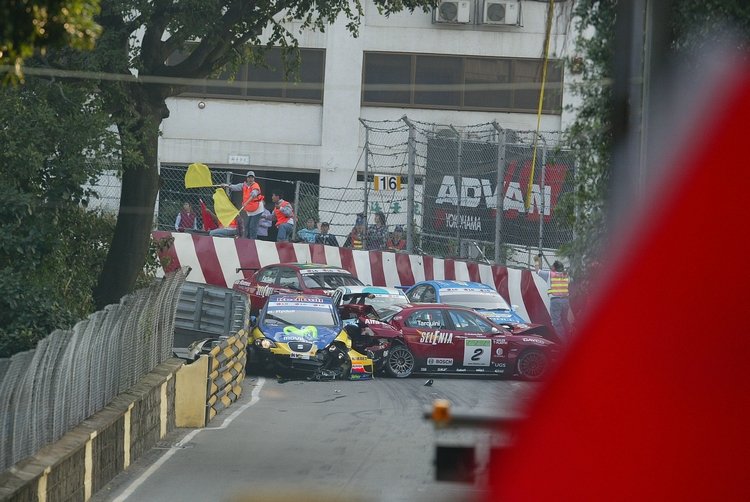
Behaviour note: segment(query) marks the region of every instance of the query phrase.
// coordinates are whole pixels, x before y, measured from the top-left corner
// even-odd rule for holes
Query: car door
[[[402,331],[405,341],[415,357],[417,371],[432,372],[445,372],[454,371],[456,367],[456,347],[455,334],[449,329],[442,309],[436,308],[420,308],[411,311],[404,320]]]
[[[274,291],[274,286],[278,277],[279,267],[275,266],[269,266],[258,271],[255,276],[254,287],[247,291],[251,306],[251,313],[256,314],[260,311],[265,304],[267,299]]]
[[[507,346],[504,337],[480,315],[470,311],[461,309],[445,309],[451,329],[456,333],[456,339],[462,371],[476,373],[504,373],[507,363]]]

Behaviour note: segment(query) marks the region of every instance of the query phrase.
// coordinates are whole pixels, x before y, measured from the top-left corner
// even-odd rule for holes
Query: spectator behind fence
[[[568,315],[570,307],[569,302],[569,277],[563,264],[559,261],[555,261],[552,266],[552,270],[541,269],[542,261],[542,256],[540,255],[534,258],[537,274],[545,280],[549,285],[548,294],[550,298],[550,314],[553,327],[559,338],[567,343],[570,329]]]
[[[314,218],[311,217],[306,220],[306,228],[301,229],[297,231],[297,236],[301,242],[314,243],[316,242],[316,237],[320,234],[316,226],[316,222]]]
[[[294,228],[294,215],[292,205],[283,199],[283,193],[277,191],[272,194],[272,200],[275,206],[274,213],[274,217],[278,231],[277,242],[287,242],[291,240]]]
[[[322,222],[320,226],[320,233],[316,235],[316,243],[325,245],[334,246],[338,247],[339,245],[336,236],[329,233],[330,226],[328,222]]]
[[[269,229],[272,225],[272,216],[270,211],[264,206],[258,226],[258,230],[257,235],[258,239],[263,240],[268,240]]]
[[[343,247],[360,250],[365,250],[365,226],[364,219],[358,218],[355,226],[352,231],[348,236]]]
[[[367,231],[366,242],[366,246],[368,250],[381,250],[385,248],[388,234],[385,213],[379,211],[375,213],[375,223],[370,226]]]
[[[390,238],[386,244],[387,249],[391,251],[400,251],[406,249],[406,242],[403,238],[403,228],[399,225],[395,227],[395,228]]]
[[[189,202],[184,202],[182,209],[178,214],[176,218],[175,225],[175,230],[182,232],[186,230],[198,230],[196,214],[192,210],[191,206]]]

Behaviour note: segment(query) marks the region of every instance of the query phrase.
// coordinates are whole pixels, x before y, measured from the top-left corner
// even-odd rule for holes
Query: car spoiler
[[[236,272],[245,271],[257,271],[261,268],[259,267],[238,267],[237,269],[236,267]]]

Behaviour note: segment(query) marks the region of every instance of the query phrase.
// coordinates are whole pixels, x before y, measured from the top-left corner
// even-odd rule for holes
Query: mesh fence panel
[[[383,212],[389,232],[400,226],[412,237],[414,253],[455,258],[496,259],[509,265],[528,265],[539,250],[554,251],[572,240],[572,232],[558,208],[561,197],[573,189],[574,163],[572,154],[564,148],[558,133],[540,133],[502,129],[495,122],[459,127],[442,124],[412,121],[406,117],[393,121],[363,121],[364,145],[360,165],[366,173],[353,173],[346,186],[336,187],[296,182],[293,201],[290,188],[286,199],[294,203],[297,231],[304,228],[307,218],[330,223],[330,231],[343,246],[359,215],[365,213],[369,224],[374,222],[374,213]],[[163,166],[157,225],[159,229],[173,230],[175,217],[184,202],[190,202],[194,209],[201,229],[200,199],[211,209],[214,188],[184,189],[184,180],[187,166]],[[215,184],[225,181],[226,174],[216,173]],[[410,170],[414,178],[413,187],[408,184]],[[497,218],[498,204],[502,206],[501,219]],[[239,195],[235,193],[233,199],[237,205]],[[536,140],[536,159],[532,168]],[[413,213],[409,217],[410,200]]]
[[[17,354],[9,359],[0,359],[0,429],[3,439],[0,443],[0,472],[59,438],[69,430],[104,407],[119,393],[131,387],[144,375],[170,357],[174,330],[174,318],[179,290],[185,279],[185,272],[178,271],[150,287],[127,296],[117,305],[111,305],[74,326],[72,330],[57,330],[41,341],[34,350]]]

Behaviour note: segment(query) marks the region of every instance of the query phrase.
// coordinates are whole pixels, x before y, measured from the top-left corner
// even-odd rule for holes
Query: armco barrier
[[[213,237],[197,234],[158,231],[153,233],[155,239],[173,238],[173,244],[162,252],[161,258],[166,272],[185,266],[191,266],[190,281],[232,288],[233,282],[246,276],[237,268],[260,268],[267,265],[288,262],[316,263],[340,266],[356,275],[363,283],[378,286],[409,286],[424,280],[442,279],[481,282],[493,286],[511,305],[517,305],[519,314],[535,323],[550,324],[549,305],[546,282],[531,271],[473,262],[399,253],[375,251],[360,251],[317,244],[293,243],[277,243],[240,238]]]

